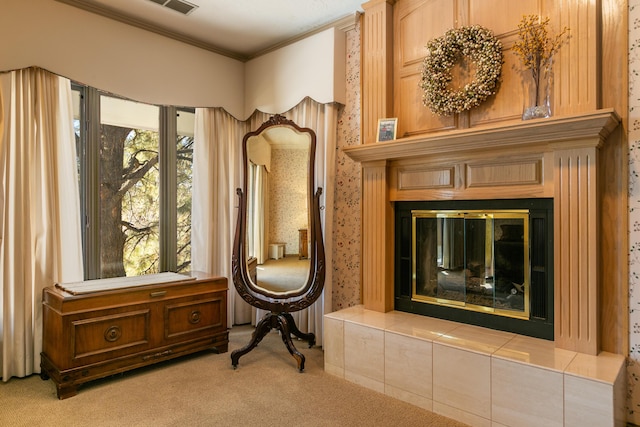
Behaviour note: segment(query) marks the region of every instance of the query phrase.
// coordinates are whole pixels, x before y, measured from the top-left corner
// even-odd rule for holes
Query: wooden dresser
[[[164,273],[148,277],[153,283],[145,283],[143,278],[127,278],[89,281],[78,284],[60,284],[43,290],[43,348],[41,366],[43,379],[51,378],[56,385],[58,398],[62,399],[76,395],[78,386],[89,381],[214,347],[220,353],[228,351],[227,308],[227,278],[193,272],[187,275]]]

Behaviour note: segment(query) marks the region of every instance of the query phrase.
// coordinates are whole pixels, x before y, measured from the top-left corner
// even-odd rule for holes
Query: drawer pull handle
[[[118,326],[112,326],[105,330],[104,335],[105,340],[109,342],[114,342],[118,340],[121,337],[122,333],[121,328]]]
[[[167,291],[154,291],[156,292],[151,292],[150,295],[153,298],[160,297],[165,295]]]
[[[200,322],[201,320],[201,313],[199,310],[195,310],[190,313],[189,322],[192,324],[196,324]]]

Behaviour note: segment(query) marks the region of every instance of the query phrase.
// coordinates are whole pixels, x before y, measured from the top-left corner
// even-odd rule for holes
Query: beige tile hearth
[[[554,342],[395,311],[384,313],[368,310],[358,306],[325,315],[325,370],[332,374],[467,424],[480,427],[587,426],[624,426],[625,361],[623,356],[605,353],[595,356],[555,348]]]
[[[404,390],[430,400],[432,399],[432,354],[433,344],[429,341],[410,339],[404,336],[389,332],[385,332],[385,342],[384,358],[385,386]]]
[[[554,342],[525,336],[515,335],[509,342],[493,353],[494,358],[520,362],[524,364],[529,364],[560,372],[564,371],[577,354],[577,352],[556,348]]]
[[[372,389],[384,394],[384,330],[345,321],[344,330],[344,375],[345,379]]]
[[[565,399],[564,403],[565,411],[565,420],[572,425],[591,425],[596,426],[613,424],[625,426],[624,412],[624,403],[626,396],[626,388],[624,371],[619,370],[619,355],[602,352],[598,357],[584,354],[577,354],[565,371]],[[610,411],[613,405],[614,411]]]
[[[434,400],[443,404],[469,412],[487,419],[491,419],[491,360],[489,354],[482,354],[435,343],[433,361],[433,378]]]
[[[542,425],[550,427],[563,425],[563,376],[562,372],[548,370],[517,362],[509,361],[492,357],[491,376],[492,391],[491,396],[492,420],[510,426],[533,427]]]
[[[458,324],[458,326],[454,329],[436,339],[438,343],[468,351],[475,352],[486,355],[491,355],[517,335],[514,334],[470,325]]]
[[[339,320],[328,318],[324,318],[324,339],[323,344],[325,351],[325,370],[332,374],[340,377],[344,377],[344,322]]]

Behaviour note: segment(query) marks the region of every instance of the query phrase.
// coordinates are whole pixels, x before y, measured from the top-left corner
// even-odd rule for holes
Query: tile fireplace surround
[[[604,426],[623,425],[626,393],[625,356],[600,350],[611,347],[615,353],[624,353],[624,319],[610,316],[617,311],[624,312],[626,288],[625,261],[614,253],[621,248],[610,243],[621,233],[621,221],[610,221],[619,206],[609,213],[607,203],[624,200],[619,188],[610,192],[608,184],[615,181],[615,162],[606,165],[617,145],[608,145],[610,136],[619,131],[619,118],[613,110],[599,110],[592,113],[405,138],[395,141],[344,148],[345,154],[362,164],[362,237],[363,305],[325,315],[325,371],[473,426]],[[534,197],[554,198],[554,342],[489,329],[394,311],[393,254],[393,202],[397,201],[498,199]]]

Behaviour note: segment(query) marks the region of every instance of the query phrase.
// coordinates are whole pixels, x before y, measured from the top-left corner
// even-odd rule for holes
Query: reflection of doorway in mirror
[[[308,178],[307,174],[308,162],[308,150],[286,149],[272,149],[272,172],[269,182],[269,242],[280,242],[285,243],[285,254],[299,257],[299,229],[308,227],[308,197],[307,192]]]

